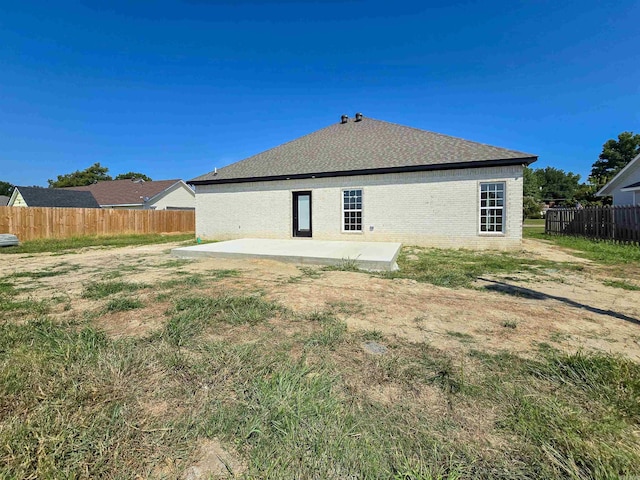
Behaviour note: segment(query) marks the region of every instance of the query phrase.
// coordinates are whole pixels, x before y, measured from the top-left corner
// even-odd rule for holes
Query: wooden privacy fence
[[[640,244],[640,205],[626,206],[574,208],[547,209],[545,224],[545,233],[554,234],[580,236],[598,239],[604,239],[627,243]]]
[[[10,233],[18,236],[20,241],[44,238],[64,238],[80,236],[109,236],[125,234],[171,233],[184,233],[195,232],[195,211],[143,210],[127,210],[88,208],[56,208],[34,207],[0,207],[0,233]]]

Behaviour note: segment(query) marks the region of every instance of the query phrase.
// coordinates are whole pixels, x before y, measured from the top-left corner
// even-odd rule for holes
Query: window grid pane
[[[480,188],[480,231],[485,232],[504,233],[503,225],[504,213],[504,201],[505,183],[481,183]]]
[[[352,190],[343,190],[343,227],[344,231],[362,231],[362,190],[358,189]]]

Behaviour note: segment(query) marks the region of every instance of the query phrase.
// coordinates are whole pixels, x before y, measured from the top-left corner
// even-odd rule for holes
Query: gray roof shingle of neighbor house
[[[91,192],[101,206],[124,205],[143,205],[145,197],[151,198],[161,193],[181,181],[177,179],[154,181],[146,181],[127,179],[119,180],[101,181],[91,185],[76,187],[65,187],[70,190]]]
[[[344,120],[344,115],[340,122],[266,151],[193,179],[187,183],[197,185],[297,178],[324,177],[409,171],[436,170],[505,165],[530,164],[538,159],[535,155],[479,143],[441,134],[364,117],[358,114],[355,119]]]
[[[6,206],[8,203],[10,199],[10,197],[8,196],[0,195],[0,206]]]
[[[30,207],[52,207],[75,208],[100,208],[99,204],[90,192],[82,192],[56,188],[28,187],[16,186],[16,187],[26,203]]]

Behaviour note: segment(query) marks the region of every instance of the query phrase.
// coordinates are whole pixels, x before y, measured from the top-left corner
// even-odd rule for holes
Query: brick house
[[[77,187],[66,187],[65,190],[69,190],[90,192],[98,202],[101,208],[118,209],[182,210],[193,210],[195,206],[195,193],[185,182],[179,179],[152,181],[145,181],[141,179],[124,179],[120,180],[101,181],[90,185]]]
[[[213,171],[189,181],[196,189],[196,234],[203,239],[268,238],[310,238],[324,240],[393,241],[414,245],[506,249],[521,245],[522,229],[523,167],[535,161],[537,156],[364,117],[357,113],[353,120],[343,115],[340,122],[228,166]]]

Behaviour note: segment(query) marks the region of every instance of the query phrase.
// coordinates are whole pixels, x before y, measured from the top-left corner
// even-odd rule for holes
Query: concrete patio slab
[[[353,261],[361,268],[367,270],[398,270],[396,260],[401,247],[401,243],[381,242],[325,241],[302,239],[291,240],[259,239],[246,238],[187,247],[174,248],[171,255],[182,258],[208,257],[227,258],[254,258],[269,259],[291,263],[325,265],[339,265],[346,261]]]

